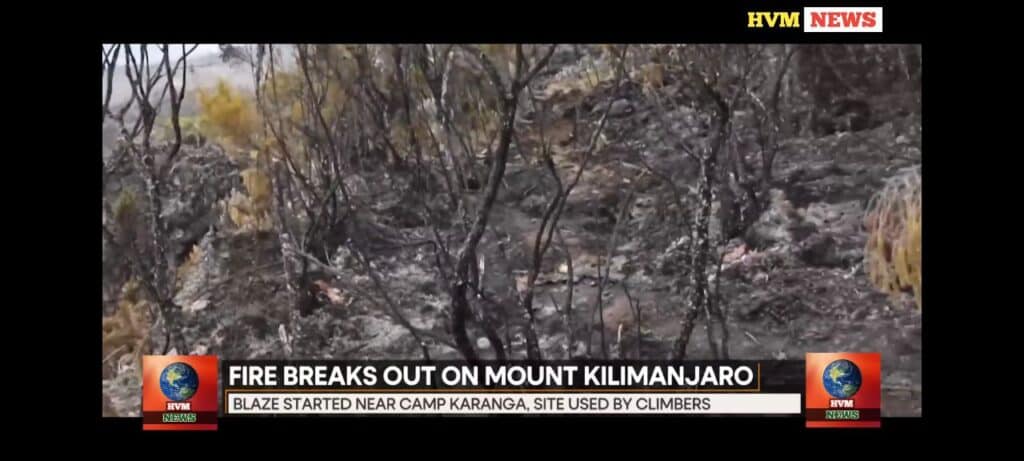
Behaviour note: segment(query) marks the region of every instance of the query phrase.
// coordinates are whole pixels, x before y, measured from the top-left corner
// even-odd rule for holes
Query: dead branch
[[[600,336],[603,358],[608,359],[607,355],[604,318],[603,313],[603,283],[599,283],[597,295],[595,301],[595,305],[591,311],[590,322],[588,331],[587,352],[587,357],[592,357],[592,341],[595,316],[597,319]],[[602,262],[600,254],[597,263],[597,271],[600,279],[602,273]]]
[[[109,48],[104,50],[103,60],[104,64],[104,68],[106,75],[106,82],[104,90],[104,94],[103,113],[104,117],[112,116],[109,107],[113,91],[113,78],[121,48],[121,44],[114,44]]]
[[[602,353],[605,359],[609,359],[607,348],[605,341],[605,331],[602,294],[609,278],[610,270],[617,245],[617,241],[619,233],[624,223],[628,222],[628,212],[632,205],[635,189],[636,181],[632,181],[634,186],[630,191],[620,208],[607,248],[604,271],[602,273],[599,258],[598,273],[598,300],[596,308],[597,315],[601,322],[600,324],[602,345]]]
[[[515,116],[518,106],[518,96],[523,87],[530,82],[526,79],[520,79],[520,68],[510,84],[505,83],[488,57],[483,52],[467,47],[475,52],[478,59],[489,75],[492,83],[499,95],[501,129],[482,202],[468,234],[456,256],[454,283],[450,290],[453,306],[452,331],[460,351],[469,362],[476,362],[478,358],[466,330],[466,321],[470,314],[470,309],[466,298],[468,285],[471,259],[475,261],[476,248],[486,228],[504,173],[514,129]],[[528,327],[528,359],[540,359],[540,354],[535,335]],[[522,48],[517,46],[517,60],[522,61]],[[543,59],[536,64],[537,69],[546,65],[547,59]],[[537,73],[531,72],[531,76]]]
[[[394,302],[379,276],[364,254],[353,245],[348,245],[349,249],[371,279],[378,294],[385,302],[386,310],[394,321],[407,330],[417,342],[425,359],[430,360],[428,345],[422,337],[428,337],[444,345],[455,348],[456,345],[444,338],[431,332],[419,329],[412,325]],[[334,267],[323,263],[317,258],[309,254],[295,250],[294,254],[305,259],[321,270],[337,277],[348,277],[348,275]]]
[[[634,300],[628,288],[628,280],[623,280],[621,283],[628,302],[634,314],[636,326],[636,359],[642,359],[641,342],[642,344],[642,319],[641,315],[642,313],[640,301],[639,299]]]
[[[188,350],[180,326],[180,308],[173,300],[177,276],[173,261],[167,257],[167,248],[172,230],[164,213],[164,196],[171,167],[181,147],[180,119],[180,107],[187,91],[187,72],[183,72],[180,85],[176,83],[175,76],[196,46],[189,49],[182,45],[182,54],[171,67],[169,45],[159,45],[160,59],[151,60],[148,46],[141,45],[137,54],[129,44],[116,45],[105,53],[106,83],[104,102],[104,116],[116,122],[123,139],[124,155],[131,159],[144,184],[144,197],[146,206],[144,236],[140,246],[132,240],[121,246],[127,253],[133,275],[138,279],[158,308],[159,317],[164,323],[165,342],[162,349],[165,353],[173,348],[185,354]],[[129,101],[114,115],[109,108],[117,55],[124,49],[124,70],[131,93]],[[164,99],[169,94],[171,107],[170,121],[175,130],[175,141],[169,146],[153,146],[152,133]],[[138,113],[131,127],[125,117],[131,107],[138,107]]]
[[[689,304],[680,322],[680,334],[676,342],[674,356],[678,360],[685,359],[686,351],[697,317],[705,310],[709,295],[708,290],[706,269],[710,252],[709,224],[713,198],[712,190],[715,185],[718,155],[729,136],[730,130],[731,104],[735,104],[740,92],[736,92],[730,102],[726,102],[725,98],[715,86],[715,82],[707,75],[700,74],[694,79],[705,97],[707,109],[711,112],[716,122],[714,141],[699,158],[701,174],[698,186],[699,203],[693,233],[691,252],[691,288]],[[713,349],[712,353],[717,357],[717,349]]]
[[[729,330],[727,321],[727,317],[722,306],[722,300],[720,288],[725,252],[721,251],[718,258],[715,276],[715,285],[708,302],[709,308],[709,319],[712,315],[718,322],[722,337],[718,347],[720,357],[725,360],[729,359],[728,345],[729,337]],[[709,332],[711,327],[709,323]]]
[[[564,315],[567,332],[567,338],[569,343],[570,357],[575,347],[575,331],[573,323],[573,304],[574,288],[575,284],[573,262],[571,253],[563,237],[560,229],[556,229],[556,234],[561,245],[566,258],[567,270],[567,289]]]

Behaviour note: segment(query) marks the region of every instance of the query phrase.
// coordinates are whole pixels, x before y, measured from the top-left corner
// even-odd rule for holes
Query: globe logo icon
[[[161,372],[159,380],[160,388],[165,397],[173,401],[182,401],[187,400],[194,396],[198,388],[199,382],[197,373],[190,365],[181,362],[177,362],[169,365]]]
[[[851,361],[845,359],[841,359],[832,362],[826,366],[823,375],[823,385],[828,394],[837,399],[849,399],[859,391],[862,383],[862,377],[861,372],[857,365]]]

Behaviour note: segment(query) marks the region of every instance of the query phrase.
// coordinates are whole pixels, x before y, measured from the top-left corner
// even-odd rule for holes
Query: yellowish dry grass
[[[916,170],[893,179],[887,186],[874,197],[868,207],[865,222],[868,232],[868,240],[865,250],[865,268],[872,283],[881,290],[894,296],[898,296],[904,293],[912,293],[920,310],[922,301],[922,203],[920,170]]]

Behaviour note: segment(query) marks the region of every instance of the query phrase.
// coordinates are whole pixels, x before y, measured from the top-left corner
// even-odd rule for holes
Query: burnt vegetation
[[[920,154],[920,49],[914,45],[409,45],[226,45],[211,63],[245,69],[248,81],[194,86],[191,47],[110,45],[104,48],[104,115],[113,138],[104,157],[104,341],[109,395],[116,400],[141,351],[207,352],[234,358],[461,358],[468,361],[591,358],[781,358],[820,344],[864,345],[835,331],[850,327],[906,345],[897,355],[914,357],[919,338],[920,280],[920,201],[917,172]],[[116,85],[130,85],[122,102],[111,97]]]

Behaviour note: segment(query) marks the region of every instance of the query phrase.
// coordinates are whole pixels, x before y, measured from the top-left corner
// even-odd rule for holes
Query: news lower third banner
[[[359,414],[416,415],[473,414],[679,414],[712,415],[801,415],[806,372],[803,361],[547,362],[543,364],[489,363],[470,365],[464,362],[222,361],[223,409],[224,415],[354,415]]]

